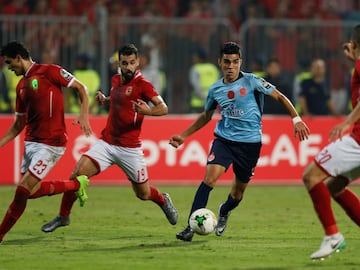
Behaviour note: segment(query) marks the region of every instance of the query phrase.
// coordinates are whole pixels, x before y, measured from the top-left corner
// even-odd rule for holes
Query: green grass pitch
[[[191,243],[179,241],[174,235],[185,227],[190,206],[197,186],[157,186],[163,192],[169,192],[179,212],[179,223],[174,226],[170,225],[159,207],[151,202],[137,200],[129,185],[105,187],[93,186],[88,187],[89,200],[82,209],[77,202],[73,209],[70,226],[61,228],[52,233],[44,234],[40,229],[41,225],[55,216],[58,212],[61,195],[30,200],[22,217],[0,244],[0,270],[16,270],[20,269],[35,270],[75,269],[98,270],[107,269],[186,270],[196,269],[231,270],[246,269],[250,270],[335,269],[360,269],[360,238],[359,229],[346,215],[339,206],[333,203],[339,228],[344,235],[348,245],[346,249],[323,261],[311,261],[308,256],[318,248],[323,236],[323,232],[313,209],[308,195],[303,186],[263,186],[250,184],[241,204],[230,216],[227,230],[221,238],[213,234],[206,236],[195,235]],[[211,192],[208,208],[217,213],[218,206],[227,196],[230,187],[219,185]],[[0,189],[0,214],[2,219],[13,196],[15,187],[2,187]],[[360,195],[360,186],[353,186],[353,190]]]

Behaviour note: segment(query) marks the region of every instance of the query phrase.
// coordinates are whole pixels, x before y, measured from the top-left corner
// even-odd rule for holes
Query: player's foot
[[[324,259],[330,255],[334,252],[338,252],[346,247],[346,243],[344,238],[342,234],[341,233],[337,233],[337,234],[329,236],[325,236],[320,246],[319,250],[314,253],[309,257],[314,260]]]
[[[41,230],[46,233],[51,232],[52,232],[59,227],[66,226],[70,224],[70,221],[69,217],[65,217],[58,215],[51,221],[45,224],[41,227]]]
[[[88,177],[84,175],[79,175],[81,176],[77,176],[76,179],[78,181],[80,185],[79,189],[76,192],[76,194],[79,200],[81,208],[82,207],[83,207],[88,198],[86,191],[86,188],[89,182]]]
[[[189,227],[191,226],[187,226],[183,231],[176,234],[176,238],[180,240],[191,242],[194,234],[194,231]]]
[[[220,215],[220,210],[222,206],[222,203],[219,208],[218,218],[217,220],[217,224],[215,228],[215,233],[217,236],[221,236],[224,232],[226,228],[228,219],[230,215],[230,211],[227,215]]]
[[[174,225],[177,223],[178,219],[178,213],[174,205],[173,204],[169,194],[165,193],[163,193],[163,195],[165,198],[165,204],[161,207],[167,218],[170,223],[170,224]]]

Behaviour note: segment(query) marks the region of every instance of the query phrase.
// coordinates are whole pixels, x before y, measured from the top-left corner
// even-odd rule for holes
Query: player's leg
[[[10,205],[0,225],[0,241],[1,243],[6,233],[12,228],[23,213],[26,207],[28,198],[29,198],[32,189],[36,186],[39,181],[40,180],[28,172],[26,172],[22,179],[21,183],[17,186],[13,200]]]
[[[325,234],[323,241],[318,250],[309,257],[312,259],[321,259],[326,257],[337,250],[342,248],[346,245],[343,237],[341,233],[339,232],[334,215],[331,205],[331,196],[330,192],[323,181],[329,177],[322,168],[320,168],[313,160],[306,168],[303,175],[303,181],[305,186],[308,191],[314,207],[316,213],[323,227]]]
[[[326,180],[326,185],[335,201],[342,207],[347,214],[354,222],[356,224],[360,227],[360,200],[358,196],[347,187],[350,182],[348,178],[342,177],[337,177],[335,178],[330,178],[327,182]]]
[[[47,233],[53,231],[59,227],[66,226],[70,224],[70,219],[69,217],[74,203],[78,197],[76,191],[72,190],[70,191],[64,192],[61,203],[59,214],[52,220],[42,226],[41,229],[42,231]],[[72,180],[80,178],[86,176],[86,179],[98,174],[100,168],[96,164],[96,162],[85,155],[83,155],[78,162],[70,178]],[[87,197],[86,192],[85,195]]]
[[[217,225],[215,229],[215,234],[219,236],[223,235],[224,231],[225,231],[230,214],[230,212],[238,206],[243,197],[243,195],[248,184],[254,174],[254,172],[260,153],[261,147],[261,143],[240,143],[236,144],[231,144],[227,147],[231,148],[231,158],[233,161],[234,180],[232,186],[231,191],[226,201],[219,206],[219,209]]]
[[[132,186],[132,187],[137,197],[142,200],[149,200],[154,202],[155,203],[162,209],[171,225],[175,225],[177,223],[178,217],[178,213],[175,207],[172,202],[170,195],[167,193],[161,193],[156,187],[149,184],[149,181],[144,181],[146,182],[139,183],[132,181],[131,180]]]
[[[114,155],[114,161],[125,173],[132,184],[133,189],[137,197],[143,200],[150,200],[154,202],[159,205],[165,214],[168,220],[172,225],[176,224],[178,219],[178,215],[177,211],[172,202],[169,194],[165,193],[161,193],[158,189],[150,184],[148,180],[149,176],[142,148],[114,147],[113,151]]]
[[[232,185],[231,191],[226,201],[219,206],[219,209],[217,225],[215,229],[215,233],[217,236],[221,236],[224,232],[226,228],[227,224],[231,211],[237,207],[241,201],[243,197],[243,195],[248,184],[241,181],[240,181],[236,176]]]
[[[216,164],[208,164],[206,167],[206,174],[204,179],[196,191],[192,205],[187,221],[189,221],[189,218],[194,211],[201,208],[205,208],[207,204],[210,193],[215,185],[219,177],[224,173],[226,169],[224,166]],[[176,238],[180,240],[187,241],[192,241],[194,233],[190,227],[187,223],[187,227],[182,231],[176,234]]]
[[[77,181],[71,180],[59,180],[57,181],[47,180],[39,182],[35,188],[33,190],[29,198],[29,199],[33,199],[38,198],[44,196],[50,196],[62,193],[69,191],[75,191],[82,190],[81,194],[84,194],[85,189],[88,183],[88,180],[86,176],[82,176],[78,178],[80,179],[74,179]],[[85,197],[84,195],[80,197]]]

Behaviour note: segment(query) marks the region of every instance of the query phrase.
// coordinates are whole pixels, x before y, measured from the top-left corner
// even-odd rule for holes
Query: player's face
[[[221,69],[224,76],[224,83],[230,83],[235,81],[238,77],[240,72],[240,68],[242,63],[242,60],[238,54],[225,54],[219,59],[218,63]]]
[[[120,70],[121,68],[121,73],[125,81],[130,81],[134,76],[137,69],[139,65],[139,61],[138,57],[134,54],[130,55],[120,55],[119,64]]]
[[[25,73],[24,67],[20,56],[16,56],[15,58],[9,58],[11,57],[4,56],[4,63],[8,65],[8,69],[12,71],[18,76],[20,75],[24,75]]]

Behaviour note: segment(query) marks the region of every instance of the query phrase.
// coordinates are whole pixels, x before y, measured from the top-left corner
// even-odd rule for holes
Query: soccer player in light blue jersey
[[[217,236],[221,236],[225,229],[231,211],[238,206],[243,197],[244,192],[252,176],[260,154],[262,135],[262,126],[261,122],[264,100],[264,95],[268,95],[281,103],[289,113],[293,121],[295,134],[301,141],[308,138],[309,130],[298,114],[289,99],[285,96],[273,85],[251,73],[241,72],[242,56],[240,46],[234,42],[227,42],[221,48],[218,63],[224,76],[212,85],[209,90],[204,110],[191,125],[180,134],[171,137],[169,143],[176,148],[183,144],[185,139],[207,124],[211,119],[216,109],[220,107],[221,118],[218,122],[214,131],[215,138],[208,156],[205,176],[195,195],[190,214],[195,210],[206,207],[210,193],[219,178],[232,164],[234,173],[234,180],[230,192],[226,201],[220,205],[219,209],[217,226],[215,232]],[[176,234],[177,239],[185,241],[192,241],[194,232],[188,225],[183,231]]]

